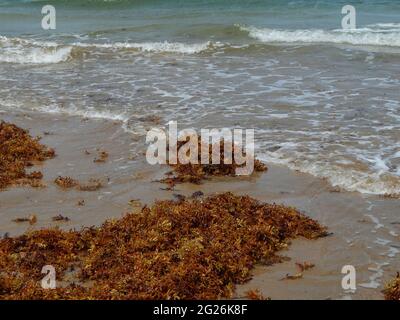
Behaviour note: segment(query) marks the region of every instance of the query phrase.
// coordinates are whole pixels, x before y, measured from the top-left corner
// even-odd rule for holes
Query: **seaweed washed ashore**
[[[235,150],[240,148],[240,153],[244,152],[243,147],[236,145],[232,142],[227,142],[231,145],[230,163],[225,163],[226,152],[224,139],[218,143],[213,144],[209,142],[208,147],[208,164],[202,164],[201,154],[199,152],[196,161],[198,163],[182,163],[177,157],[177,163],[173,163],[167,162],[173,169],[165,175],[169,176],[159,181],[168,184],[170,189],[174,187],[176,184],[188,182],[190,183],[199,184],[204,180],[206,180],[213,176],[236,176],[236,169],[243,167],[243,164],[239,165],[236,161]],[[267,166],[258,159],[253,159],[254,163],[254,172],[264,172],[268,170]],[[186,141],[179,141],[177,144],[177,151],[178,153],[183,149],[187,147],[185,145],[191,140],[189,136]],[[213,153],[219,157],[220,163],[215,165],[213,162]],[[201,136],[195,147],[198,151],[202,149]],[[217,152],[213,151],[215,147]]]
[[[292,238],[302,236],[311,239],[327,235],[326,228],[299,213],[296,209],[272,204],[261,203],[247,196],[240,197],[227,193],[203,199],[200,192],[191,198],[180,197],[175,201],[158,202],[150,208],[144,207],[139,214],[131,212],[121,219],[106,221],[101,228],[86,228],[80,231],[62,231],[58,229],[46,229],[28,233],[20,237],[0,239],[0,299],[194,299],[201,298],[208,299],[232,297],[235,285],[247,281],[251,276],[251,270],[257,262],[267,264],[281,261],[277,252],[287,246]],[[26,173],[26,169],[37,163],[55,157],[55,151],[39,143],[40,139],[31,137],[27,131],[14,125],[0,121],[0,191],[8,186],[29,184],[34,187],[43,186],[41,172]],[[175,175],[165,182],[172,184],[186,182],[198,183],[212,176],[224,175],[233,176],[237,164],[197,165],[179,163],[173,166]],[[42,266],[50,264],[57,268],[57,290],[44,290],[40,285]],[[383,291],[386,300],[400,300],[400,279],[399,274]],[[86,190],[79,181],[66,177],[58,177],[54,182],[62,189],[76,188]],[[258,291],[248,291],[247,297],[253,299],[265,299]],[[15,219],[16,223],[26,221],[32,224],[36,222],[36,216],[32,214],[29,218]],[[266,171],[267,167],[255,158],[255,171]],[[69,217],[53,216],[54,221],[67,221]],[[294,279],[298,276],[288,275],[284,279]],[[303,264],[299,269],[311,267]],[[102,186],[95,181],[97,189]],[[85,205],[82,199],[78,205]]]
[[[292,208],[279,205],[262,203],[248,196],[236,196],[230,192],[205,198],[179,201],[158,201],[151,208],[145,207],[138,213],[129,213],[120,219],[107,221],[99,228],[86,228],[80,231],[64,231],[57,229],[48,229],[31,232],[15,238],[0,239],[0,299],[215,299],[233,296],[235,285],[251,279],[251,270],[257,263],[268,264],[279,262],[278,251],[287,247],[291,239],[302,236],[308,239],[314,239],[327,235],[326,228]],[[41,289],[40,282],[43,277],[41,271],[44,265],[52,265],[57,271],[57,289]]]
[[[25,168],[33,166],[34,162],[40,162],[55,157],[55,151],[39,143],[40,138],[32,138],[27,131],[20,128],[12,124],[1,121],[0,124],[0,190],[11,185],[24,184],[30,185],[34,187],[41,187],[42,185],[41,180],[43,177],[42,173],[38,171],[27,173]]]
[[[400,273],[397,273],[397,275],[395,279],[394,279],[386,285],[386,287],[383,292],[386,300],[396,300],[400,301]]]

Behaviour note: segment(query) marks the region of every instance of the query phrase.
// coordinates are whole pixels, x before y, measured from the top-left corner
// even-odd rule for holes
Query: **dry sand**
[[[284,167],[269,165],[269,172],[250,177],[216,178],[199,185],[185,184],[176,186],[174,191],[160,190],[166,186],[156,182],[170,169],[165,166],[149,166],[144,157],[145,147],[143,136],[135,136],[123,130],[120,123],[106,120],[85,119],[60,115],[1,113],[0,118],[30,130],[31,134],[43,136],[42,142],[56,150],[57,157],[35,167],[43,172],[47,188],[15,187],[0,192],[0,235],[7,233],[12,237],[28,230],[56,226],[67,229],[101,224],[107,218],[120,217],[123,213],[138,209],[128,203],[138,198],[142,204],[150,204],[157,199],[172,199],[174,194],[189,195],[199,190],[207,194],[225,191],[230,191],[240,194],[248,194],[260,200],[294,206],[326,226],[333,235],[314,241],[296,239],[288,250],[280,253],[292,259],[272,266],[260,266],[255,269],[253,280],[237,288],[237,297],[242,297],[248,289],[258,289],[266,296],[276,299],[382,299],[382,286],[400,270],[400,262],[398,258],[400,251],[400,200],[345,192],[338,192],[324,181],[305,174],[294,172]],[[58,175],[71,177],[83,182],[93,178],[103,180],[104,187],[96,191],[62,190],[52,182]],[[341,270],[344,265],[354,265],[357,271],[357,291],[345,292],[341,286],[342,275]],[[295,262],[314,262],[315,267],[304,272],[303,278],[294,280],[281,280],[287,274],[298,273]],[[39,219],[35,225],[11,222],[15,218],[26,217],[33,213]],[[105,163],[94,163],[100,149],[109,152],[109,157]],[[67,222],[53,222],[51,218],[60,214],[71,219]],[[86,203],[82,207],[77,204],[82,200]]]

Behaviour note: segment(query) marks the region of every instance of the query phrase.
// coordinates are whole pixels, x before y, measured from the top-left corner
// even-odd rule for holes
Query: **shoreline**
[[[228,191],[241,195],[247,194],[264,202],[274,202],[295,207],[311,218],[326,226],[333,235],[316,241],[295,240],[287,251],[280,252],[281,255],[291,257],[291,260],[268,267],[263,266],[255,268],[253,279],[243,285],[237,286],[237,296],[241,297],[246,290],[257,289],[264,295],[276,299],[383,299],[382,289],[385,283],[394,277],[400,265],[396,258],[400,251],[400,225],[394,210],[399,207],[400,200],[347,192],[338,192],[323,180],[279,166],[268,164],[268,172],[250,177],[228,177],[214,178],[200,185],[178,184],[173,191],[160,190],[163,185],[154,181],[159,179],[170,169],[166,166],[151,166],[146,163],[143,153],[145,149],[143,137],[130,135],[122,129],[119,122],[78,118],[57,114],[2,114],[2,119],[29,130],[32,136],[41,135],[43,144],[55,149],[57,156],[36,167],[42,171],[47,188],[13,187],[0,192],[0,236],[7,232],[12,237],[28,230],[59,226],[63,229],[80,228],[84,226],[99,225],[107,219],[120,217],[126,212],[134,210],[128,201],[139,199],[142,204],[150,204],[157,200],[172,199],[174,194],[189,195],[196,191],[202,191],[207,195]],[[94,178],[104,181],[104,187],[96,191],[62,190],[53,183],[54,179],[61,175],[84,181]],[[355,265],[357,272],[357,292],[347,294],[341,287],[341,267],[348,264]],[[291,280],[281,280],[287,273],[294,274],[296,269],[295,262],[315,262],[315,268],[305,272],[303,279]],[[35,213],[38,219],[34,227],[28,224],[11,222],[13,219]],[[100,150],[106,151],[110,156],[105,163],[93,163]],[[54,222],[50,218],[59,214],[69,217],[69,222]],[[76,204],[81,200],[85,201],[84,207]]]

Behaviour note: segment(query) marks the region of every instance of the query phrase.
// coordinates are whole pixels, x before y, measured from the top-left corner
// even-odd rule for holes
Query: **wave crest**
[[[60,46],[54,43],[48,42],[39,42],[32,40],[28,40],[16,38],[12,38],[10,39],[6,37],[0,36],[0,62],[23,64],[48,64],[61,62],[69,59],[72,51],[72,46]]]
[[[204,52],[224,46],[217,42],[190,43],[170,42],[166,41],[162,42],[125,43],[121,42],[109,43],[92,43],[78,42],[67,44],[60,44],[53,42],[37,41],[32,39],[8,38],[0,35],[0,62],[23,64],[47,64],[63,62],[76,57],[75,53],[85,50],[92,51],[96,49],[104,49],[112,51],[117,50],[130,50],[142,52],[157,53],[195,54]]]
[[[248,27],[237,25],[243,31],[247,31],[250,37],[251,37],[265,43],[324,43],[345,44],[371,46],[379,46],[400,47],[400,29],[391,29],[391,30],[366,28],[351,30],[326,30],[318,29],[310,30],[306,29],[302,30],[283,30],[264,28]]]
[[[200,53],[219,45],[209,42],[189,44],[177,42],[171,42],[165,41],[163,42],[154,42],[132,43],[127,42],[125,43],[120,42],[112,43],[102,43],[98,44],[94,43],[83,43],[79,42],[72,45],[79,47],[88,48],[94,47],[95,48],[120,49],[132,49],[145,52],[164,53],[174,53],[191,54]]]

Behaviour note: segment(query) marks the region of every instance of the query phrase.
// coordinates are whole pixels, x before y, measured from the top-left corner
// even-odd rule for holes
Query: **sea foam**
[[[0,62],[14,63],[19,64],[45,64],[58,63],[69,59],[72,51],[72,46],[61,46],[51,42],[42,42],[17,38],[8,38],[0,35]]]
[[[346,44],[368,46],[379,46],[400,47],[400,28],[396,28],[396,25],[391,24],[392,29],[375,28],[371,25],[361,29],[349,30],[336,29],[338,30],[306,29],[284,30],[265,28],[258,28],[251,26],[250,27],[237,25],[243,31],[247,31],[250,37],[265,43],[311,43],[309,44],[321,43]]]
[[[160,42],[149,42],[137,43],[125,42],[103,43],[93,43],[77,42],[69,44],[61,44],[54,42],[40,41],[31,39],[11,38],[0,36],[0,62],[14,63],[19,64],[49,64],[63,62],[72,58],[73,50],[85,49],[90,50],[103,49],[112,50],[133,50],[142,52],[157,53],[196,54],[222,46],[222,44],[213,42],[191,43],[170,42],[166,41]]]
[[[80,42],[72,44],[78,47],[84,47],[88,48],[93,47],[99,48],[118,49],[134,49],[145,52],[166,53],[174,53],[191,54],[200,53],[217,45],[210,42],[188,44],[184,43],[163,41],[165,42],[153,42],[133,43],[125,42],[105,43],[84,43]]]

